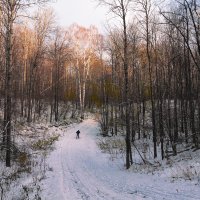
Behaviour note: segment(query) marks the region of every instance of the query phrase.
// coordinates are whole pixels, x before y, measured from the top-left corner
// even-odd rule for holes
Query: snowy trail
[[[84,122],[74,127],[69,128],[65,131],[64,135],[56,145],[56,150],[52,152],[47,161],[52,170],[47,173],[47,177],[43,182],[42,200],[159,200],[163,199],[170,200],[176,199],[185,200],[200,200],[200,186],[193,187],[189,184],[180,182],[175,184],[156,176],[141,174],[135,174],[131,172],[120,170],[117,166],[112,164],[108,159],[107,155],[103,154],[98,148],[95,142],[95,137],[98,132],[98,127],[96,122],[92,120],[85,120]],[[79,129],[81,132],[80,139],[75,139],[75,132]]]

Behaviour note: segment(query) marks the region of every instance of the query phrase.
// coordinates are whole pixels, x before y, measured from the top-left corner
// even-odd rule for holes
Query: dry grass
[[[125,140],[122,138],[111,137],[107,137],[105,138],[100,138],[97,143],[100,149],[104,152],[110,154],[112,160],[116,158],[124,158],[125,156]]]

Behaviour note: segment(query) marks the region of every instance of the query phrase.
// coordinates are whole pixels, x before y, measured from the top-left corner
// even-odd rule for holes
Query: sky
[[[74,23],[76,23],[83,26],[88,27],[91,25],[95,25],[99,30],[100,32],[104,32],[105,30],[104,25],[105,27],[106,22],[106,18],[108,13],[105,7],[99,6],[98,5],[98,1],[96,0],[57,0],[57,2],[52,4],[53,9],[54,8],[58,22],[61,26],[68,26]]]

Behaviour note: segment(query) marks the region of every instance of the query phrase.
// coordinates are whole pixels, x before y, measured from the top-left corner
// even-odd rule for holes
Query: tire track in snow
[[[67,168],[62,169],[65,171],[69,171],[71,176],[71,180],[73,183],[74,189],[75,187],[77,191],[80,195],[83,200],[114,200],[118,200],[125,199],[125,194],[121,194],[114,191],[113,188],[108,188],[104,186],[105,183],[100,182],[94,174],[90,173],[88,169],[87,170],[88,164],[88,163],[86,165],[86,159],[85,161],[87,155],[84,154],[80,156],[77,151],[76,148],[78,148],[74,142],[88,142],[88,145],[91,145],[89,141],[84,138],[82,138],[79,140],[74,140],[73,136],[75,132],[72,128],[71,132],[65,142],[65,148],[62,149],[66,152],[65,159],[67,160],[63,160],[63,161],[67,167]],[[82,124],[77,127],[78,128],[84,130],[90,131],[93,127],[88,125],[87,122],[86,124]],[[81,148],[87,147],[86,143],[85,145],[84,143],[82,147],[80,143]],[[77,168],[76,164],[80,164],[81,165]],[[82,151],[85,153],[84,149],[79,149]],[[128,197],[126,199],[134,199],[132,198]],[[90,153],[90,149],[89,152],[86,151],[86,153]],[[129,194],[129,196],[134,196]],[[88,162],[90,162],[89,158]],[[78,160],[79,162],[76,161]]]
[[[64,198],[65,199],[69,198],[68,197],[67,194],[69,194],[69,189],[66,189],[65,183],[64,179],[65,175],[63,172],[62,158],[61,155],[62,148],[60,148],[59,151],[59,160],[61,164],[61,167],[62,171],[61,169],[62,174],[60,182],[61,182],[61,187],[62,195]]]
[[[67,151],[67,161],[64,162],[66,162],[67,170],[64,168],[63,167],[63,171],[69,171],[72,179],[70,179],[73,183],[74,188],[76,188],[76,191],[80,194],[81,198],[81,199],[86,200],[94,200],[92,199],[99,200],[105,200],[105,197],[111,199],[115,199],[112,197],[109,198],[109,197],[107,193],[106,194],[99,190],[93,182],[92,186],[90,183],[90,187],[86,186],[86,184],[82,182],[77,174],[74,170],[72,170],[74,164],[72,159],[71,157],[70,150],[69,146],[70,148],[69,141],[66,145],[68,146]],[[87,176],[86,177],[86,178],[91,177],[91,175]],[[88,179],[84,181],[88,183]],[[84,169],[86,169],[85,166]],[[81,167],[83,167],[82,165]]]
[[[69,155],[68,151],[66,152],[64,153],[66,153],[66,157],[68,158],[66,162],[66,160],[62,158],[62,170],[64,177],[68,177],[68,181],[70,181],[71,185],[71,190],[76,190],[76,191],[83,200],[87,200],[91,197],[85,193],[87,193],[87,192],[82,190],[82,189],[79,188],[83,188],[81,183],[80,182],[74,174],[74,170],[73,172],[69,166]],[[76,198],[78,198],[77,196]]]
[[[49,183],[53,181],[57,182],[53,185],[57,186],[52,191],[48,189],[48,194],[53,195],[45,200],[121,200],[175,200],[173,199],[182,200],[199,200],[199,191],[190,192],[186,189],[179,187],[176,193],[176,185],[166,183],[161,179],[163,178],[152,180],[153,176],[135,174],[130,172],[117,170],[108,164],[107,157],[105,160],[105,154],[103,154],[98,150],[92,134],[90,133],[97,133],[96,123],[91,121],[86,121],[73,127],[69,127],[66,131],[66,135],[61,138],[57,143],[57,148],[55,152],[53,152],[53,157],[49,161],[53,166],[53,173],[51,175]],[[75,133],[77,129],[81,130],[80,140],[75,140]],[[55,195],[53,193],[62,193]],[[52,185],[50,185],[51,189]]]
[[[68,168],[71,172],[74,180],[76,181],[77,191],[81,192],[87,195],[87,200],[90,199],[104,199],[109,200],[113,199],[118,200],[126,199],[127,200],[132,199],[130,200],[137,199],[148,199],[159,200],[163,199],[168,200],[174,199],[189,200],[187,199],[193,200],[197,200],[200,198],[193,193],[188,194],[180,193],[172,191],[166,188],[160,187],[162,188],[148,186],[145,182],[140,186],[136,183],[131,189],[131,183],[129,186],[127,182],[121,189],[121,185],[116,185],[119,183],[117,179],[111,180],[109,176],[105,177],[104,181],[108,181],[110,183],[103,182],[99,178],[101,175],[96,176],[93,170],[93,173],[88,170],[89,164],[91,164],[91,169],[94,167],[100,167],[94,165],[97,164],[92,162],[94,161],[89,159],[96,158],[92,154],[91,150],[93,149],[87,151],[82,148],[88,147],[88,148],[92,145],[90,136],[87,138],[81,138],[80,140],[73,140],[73,134],[75,134],[75,130],[72,129],[67,141],[67,147],[68,157],[67,155],[68,163]],[[85,135],[87,136],[86,131],[91,132],[94,127],[90,126],[85,122],[76,127],[78,129],[85,130]],[[103,176],[103,174],[107,176],[109,172],[101,171]],[[77,168],[76,164],[80,164],[81,165]],[[83,168],[79,171],[79,167]],[[80,149],[76,151],[76,148]],[[80,155],[83,153],[86,155]],[[86,158],[88,159],[86,164]],[[89,144],[84,144],[84,142],[87,143]],[[78,163],[76,159],[78,159]],[[100,172],[100,170],[97,171]]]

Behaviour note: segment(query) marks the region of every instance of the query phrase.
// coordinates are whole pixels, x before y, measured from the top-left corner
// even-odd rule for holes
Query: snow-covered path
[[[168,180],[155,175],[137,174],[123,170],[120,170],[119,166],[115,165],[110,161],[108,159],[107,155],[103,154],[98,148],[95,141],[95,138],[99,130],[96,122],[89,119],[78,125],[67,129],[64,134],[56,144],[56,150],[52,152],[47,161],[52,170],[47,173],[47,178],[42,183],[42,200],[113,200],[153,200],[151,199],[159,200],[163,199],[170,200],[176,199],[177,200],[200,200],[200,185],[194,186],[189,183],[182,182],[172,183]],[[80,139],[75,139],[75,133],[78,128],[81,132]]]

